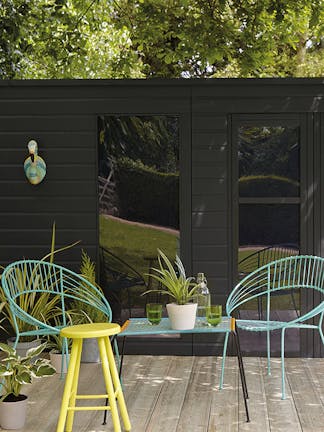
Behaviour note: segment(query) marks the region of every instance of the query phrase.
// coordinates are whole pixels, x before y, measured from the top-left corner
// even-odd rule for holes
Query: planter
[[[28,349],[37,347],[37,346],[41,345],[41,339],[35,339],[29,342],[18,342],[16,349],[17,354],[22,357],[26,356]],[[8,345],[14,347],[15,337],[12,337],[8,339],[7,342]]]
[[[62,354],[58,352],[54,351],[50,351],[49,355],[50,357],[50,362],[55,369],[56,369],[56,373],[61,373],[62,361]],[[63,368],[63,373],[67,373],[66,360],[67,359],[64,359]]]
[[[166,305],[166,306],[172,329],[177,330],[189,330],[194,328],[195,324],[197,307],[197,303],[190,303],[183,305],[179,305],[174,303],[170,303]]]
[[[15,429],[20,429],[24,427],[25,422],[26,418],[27,404],[27,396],[23,395],[20,395],[20,400],[16,401],[4,402],[0,402],[0,425],[2,429],[12,430]]]
[[[97,339],[93,338],[86,338],[84,339],[83,340],[83,345],[82,349],[81,362],[86,363],[99,363],[100,361],[100,357]]]

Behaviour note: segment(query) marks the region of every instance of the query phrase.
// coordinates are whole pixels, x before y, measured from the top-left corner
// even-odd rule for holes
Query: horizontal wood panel
[[[96,181],[97,177],[96,166],[87,164],[87,165],[80,164],[66,163],[63,165],[54,164],[52,165],[47,162],[47,172],[43,182],[38,185],[32,189],[39,189],[43,183],[59,180],[69,180],[74,181],[79,180]],[[1,180],[5,179],[9,181],[23,180],[26,179],[23,166],[23,160],[21,165],[4,165],[0,164],[0,178]]]
[[[11,262],[16,260],[25,259],[40,259],[50,252],[50,248],[42,245],[22,245],[19,244],[15,245],[4,246],[0,245],[0,264]],[[60,262],[69,261],[75,261],[80,263],[81,253],[82,248],[93,255],[96,245],[92,244],[87,244],[85,243],[81,246],[76,246],[68,250],[57,253],[57,260],[54,262],[62,261]],[[59,245],[58,243],[57,248],[65,245]]]
[[[223,228],[227,228],[228,218],[226,212],[221,211],[217,212],[192,212],[192,228],[213,228],[218,227],[219,229]]]
[[[0,130],[3,131],[46,131],[46,132],[58,130],[63,131],[85,131],[92,130],[97,127],[96,117],[87,115],[67,116],[58,115],[56,116],[42,116],[32,115],[18,116],[0,116]]]
[[[204,228],[206,229],[198,228],[194,228],[192,231],[192,245],[205,245],[210,244],[212,245],[219,244],[221,245],[228,244],[228,237],[227,230],[223,228]]]
[[[207,277],[212,277],[227,278],[228,274],[228,263],[225,261],[193,261],[193,274],[195,274],[199,272],[202,272],[209,276]]]
[[[83,181],[45,181],[41,188],[39,188],[40,185],[33,186],[29,184],[27,178],[22,181],[0,181],[1,196],[6,197],[10,197],[14,196],[19,197],[25,195],[26,193],[34,193],[32,187],[37,189],[37,198],[52,196],[51,197],[59,196],[64,197],[68,196],[73,197],[92,197],[97,192],[97,188],[95,182]]]
[[[192,91],[192,95],[193,99],[202,97],[207,98],[213,97],[226,98],[237,98],[239,97],[248,98],[252,96],[268,98],[289,96],[292,98],[314,95],[316,99],[321,97],[323,89],[323,82],[319,79],[292,79],[286,78],[282,79],[272,78],[267,79],[263,78],[259,79],[229,79],[213,80],[217,82],[207,82],[206,85],[193,86]]]
[[[226,212],[228,208],[228,204],[226,200],[226,196],[225,193],[218,193],[220,194],[214,193],[216,194],[205,195],[207,194],[195,195],[192,198],[192,208],[193,212],[197,212],[202,213],[200,212],[221,211]]]
[[[205,133],[211,131],[220,132],[226,130],[228,122],[226,114],[211,114],[207,113],[203,115],[195,112],[192,117],[192,128],[194,134],[201,132]]]
[[[27,157],[28,148],[27,147],[29,140],[33,139],[37,141],[40,155],[42,155],[43,150],[47,151],[50,149],[56,150],[63,149],[71,149],[72,152],[75,149],[82,149],[83,154],[87,154],[86,149],[96,148],[97,145],[96,130],[94,129],[90,131],[72,131],[68,132],[64,131],[38,132],[34,134],[26,132],[18,132],[13,129],[12,131],[4,131],[0,130],[0,148],[2,152],[9,150],[18,150],[23,156],[21,157]]]
[[[31,245],[35,244],[48,246],[50,250],[52,232],[51,229],[30,229],[27,227],[24,228],[10,229],[5,229],[1,228],[0,231],[1,244],[6,244],[11,246],[22,244]],[[55,235],[56,248],[60,245],[66,246],[80,240],[81,247],[84,244],[95,244],[97,240],[97,232],[95,228],[91,229],[75,229],[72,227],[67,230],[57,229]]]
[[[61,212],[55,211],[48,212],[45,208],[43,213],[38,213],[21,211],[16,213],[5,212],[5,208],[2,204],[2,197],[1,202],[0,225],[1,229],[51,229],[53,222],[56,221],[56,228],[59,232],[60,229],[90,230],[93,229],[97,226],[98,220],[97,212],[95,208],[86,210],[82,212],[82,218],[78,211],[73,209],[69,212],[65,209],[62,209]]]
[[[227,170],[223,163],[201,163],[199,164],[193,164],[192,169],[192,177],[196,179],[210,179],[215,182],[215,179],[225,179],[227,176]]]
[[[193,195],[202,194],[226,194],[227,190],[227,183],[225,179],[215,179],[213,180],[205,178],[201,179],[193,178],[192,181],[192,193]]]
[[[228,148],[228,140],[226,132],[222,132],[206,133],[201,133],[201,132],[193,134],[192,142],[192,146],[193,150],[212,150],[222,152],[226,152]]]
[[[75,212],[77,211],[81,212],[85,211],[87,212],[92,209],[95,211],[97,210],[97,196],[81,198],[79,197],[57,197],[53,198],[47,197],[41,197],[41,199],[37,199],[37,193],[26,197],[1,197],[1,211],[4,213],[23,212],[28,213],[56,212],[71,211]]]
[[[63,103],[69,100],[80,100],[84,99],[88,100],[97,99],[97,100],[109,98],[114,99],[129,99],[140,100],[145,98],[168,99],[190,99],[190,92],[187,80],[183,80],[184,86],[181,85],[181,80],[146,80],[114,80],[42,80],[8,81],[9,86],[2,80],[0,90],[1,98],[7,100],[21,100],[28,99],[33,100],[60,99]]]
[[[208,288],[210,291],[212,297],[211,300],[214,304],[225,304],[228,296],[227,289],[227,282],[228,284],[227,278],[224,278],[207,275],[207,280]],[[219,300],[222,299],[222,301]]]
[[[0,115],[22,115],[26,113],[33,115],[45,114],[58,115],[81,114],[79,115],[89,114],[93,115],[111,113],[119,114],[126,113],[136,113],[141,114],[154,113],[157,115],[161,113],[171,113],[190,112],[189,98],[178,99],[170,95],[169,98],[156,95],[144,98],[140,96],[141,104],[138,103],[138,97],[133,100],[129,99],[130,95],[123,97],[113,97],[108,95],[104,98],[80,98],[64,100],[55,98],[50,101],[41,99],[35,100],[22,100],[0,101]]]
[[[271,113],[289,112],[293,113],[308,112],[324,112],[324,100],[318,97],[314,102],[314,97],[310,95],[295,97],[290,96],[284,97],[269,97],[265,98],[261,92],[257,97],[229,97],[216,97],[212,99],[211,97],[201,97],[193,99],[193,103],[192,107],[193,113],[197,112],[201,113],[205,112],[210,114],[212,112],[216,114],[219,113]]]
[[[226,163],[227,157],[227,153],[225,150],[217,149],[218,150],[210,149],[193,149],[192,152],[192,160],[193,160],[197,163],[205,162],[214,163]]]
[[[71,143],[67,140],[64,141],[67,148],[58,148],[54,146],[53,147],[47,142],[42,145],[38,142],[39,148],[39,154],[45,161],[47,165],[56,164],[83,164],[88,165],[97,163],[97,152],[92,149],[92,142],[88,138],[87,143],[88,149],[83,150],[70,148],[67,146]],[[6,148],[0,147],[0,166],[4,164],[15,165],[21,165],[28,156],[29,156],[27,146],[28,141],[27,140],[25,149],[22,148],[22,144],[20,139],[16,138],[16,145],[13,149],[6,141]],[[1,138],[0,137],[0,142],[3,142]]]
[[[218,245],[193,245],[192,253],[193,259],[194,260],[204,260],[209,261],[213,260],[217,261],[222,260],[228,256],[228,249],[227,245],[222,245],[216,244]]]

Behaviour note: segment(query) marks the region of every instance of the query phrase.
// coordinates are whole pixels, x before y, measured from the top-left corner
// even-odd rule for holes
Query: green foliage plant
[[[47,336],[47,348],[52,351],[56,353],[62,353],[63,351],[64,339],[59,335],[61,334],[52,334]],[[62,325],[62,323],[60,319],[60,317],[62,313],[61,309],[57,308],[57,315],[54,315],[51,321],[51,325],[52,325],[58,328]],[[72,325],[73,323],[72,317],[68,310],[67,312],[66,310],[66,314],[67,320],[66,325]],[[72,339],[67,339],[68,352],[70,349],[72,345]]]
[[[194,299],[198,286],[198,285],[193,282],[194,278],[192,277],[186,277],[185,269],[183,264],[177,254],[174,262],[176,269],[176,271],[172,263],[164,253],[158,248],[158,260],[159,268],[151,268],[155,272],[150,275],[161,284],[163,288],[146,291],[143,295],[152,292],[157,292],[170,297],[179,305],[185,305]]]
[[[19,400],[20,393],[23,385],[32,383],[33,378],[53,375],[56,369],[52,367],[48,359],[38,357],[46,347],[46,342],[37,347],[29,349],[25,357],[20,357],[12,347],[4,343],[0,343],[0,349],[5,355],[0,364],[0,378],[2,379],[3,393],[0,399],[0,401],[12,401]]]
[[[95,307],[90,304],[86,303],[82,301],[74,300],[71,304],[69,312],[72,317],[73,324],[78,324],[100,322],[107,322],[107,316],[101,311]],[[95,264],[84,250],[82,250],[81,259],[80,274],[99,290],[103,294],[101,287],[96,283],[96,271]],[[78,296],[82,298],[83,287],[82,282],[78,289],[79,291]],[[96,297],[98,293],[94,291],[90,294]],[[87,287],[87,292],[89,292],[89,287]]]
[[[28,277],[27,267],[25,266],[22,271],[16,270],[19,273],[17,278],[19,282],[17,289],[22,292],[26,291],[17,298],[18,305],[21,309],[42,322],[47,322],[51,320],[53,316],[57,315],[57,305],[59,301],[59,296],[54,296],[45,290],[49,287],[44,279],[42,285],[38,287],[44,291],[40,293],[32,293],[28,292],[28,288],[36,281]],[[34,326],[16,317],[14,320],[10,307],[3,290],[0,285],[0,302],[4,304],[2,311],[5,320],[9,327],[8,332],[15,331],[15,320],[17,324],[20,333],[32,330]],[[43,257],[40,261],[44,261],[48,260],[52,263],[56,254],[72,247],[79,243],[78,241],[55,250],[55,236],[56,228],[55,221],[52,228],[51,247],[50,252]],[[25,342],[29,341],[34,337],[26,336],[22,336],[20,339],[21,342]],[[48,274],[49,280],[52,275]],[[35,277],[37,277],[37,273],[35,273]]]

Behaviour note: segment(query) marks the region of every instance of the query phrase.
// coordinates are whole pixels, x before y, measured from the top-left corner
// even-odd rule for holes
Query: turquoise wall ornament
[[[35,140],[31,140],[28,144],[28,148],[30,156],[25,159],[24,166],[24,170],[27,178],[31,184],[36,185],[40,183],[44,178],[46,174],[46,164],[44,160],[38,155],[38,145]]]

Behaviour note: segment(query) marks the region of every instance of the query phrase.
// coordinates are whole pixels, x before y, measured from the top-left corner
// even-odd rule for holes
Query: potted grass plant
[[[32,384],[33,378],[42,377],[53,375],[55,371],[54,367],[50,364],[49,360],[38,357],[46,347],[46,342],[37,347],[30,349],[24,357],[19,356],[14,348],[4,343],[0,343],[0,349],[4,354],[0,364],[0,377],[2,388],[2,395],[0,399],[0,425],[2,429],[21,429],[25,424],[27,404],[27,396],[22,393],[22,386],[26,384]]]
[[[108,318],[106,314],[97,308],[92,306],[89,304],[76,300],[71,303],[71,308],[69,312],[72,316],[73,324],[96,323],[107,322]],[[96,282],[96,271],[95,264],[91,260],[87,253],[82,249],[81,258],[80,274],[99,290],[102,294],[102,289]],[[100,360],[100,355],[96,339],[90,338],[85,338],[83,341],[83,347],[82,351],[81,362],[88,363],[98,363]],[[97,294],[94,290],[92,295],[96,296]],[[82,291],[82,284],[80,288]]]
[[[152,268],[150,276],[159,282],[161,286],[161,289],[147,290],[143,295],[152,292],[160,293],[163,295],[168,295],[173,301],[166,305],[167,311],[171,324],[172,329],[179,330],[189,330],[194,328],[195,324],[197,305],[194,301],[198,285],[193,282],[194,278],[186,276],[185,269],[183,264],[177,254],[173,264],[163,252],[158,249],[158,260],[159,268]]]
[[[17,300],[19,307],[34,318],[44,322],[49,321],[56,314],[56,310],[59,300],[58,296],[53,296],[45,292],[36,294],[22,293]],[[2,311],[3,316],[5,319],[5,329],[9,334],[15,334],[18,328],[20,334],[35,329],[34,325],[22,320],[17,316],[14,317],[11,310],[8,301],[0,284],[0,303],[4,304]],[[41,340],[34,336],[20,336],[18,344],[16,348],[19,355],[25,355],[28,349],[37,346],[41,344]],[[54,221],[52,228],[51,247],[50,252],[41,259],[41,261],[48,260],[53,263],[55,254],[70,248],[79,243],[79,241],[55,250],[55,239],[56,227]],[[18,278],[19,282],[17,289],[23,292],[28,285],[33,282],[28,281],[28,274],[27,269],[21,271]],[[15,341],[15,337],[9,337],[7,342],[13,346]]]
[[[47,336],[47,347],[49,351],[50,362],[55,369],[57,373],[67,373],[67,369],[72,341],[72,339],[66,339],[68,355],[65,359],[62,353],[63,351],[64,338],[61,337],[60,334],[52,334]],[[58,313],[53,318],[51,324],[56,327],[60,327],[62,323],[60,317],[62,314],[58,307]],[[67,312],[66,315],[68,317],[68,321],[66,325],[71,325],[73,322],[71,315]]]

